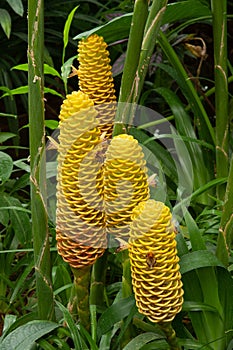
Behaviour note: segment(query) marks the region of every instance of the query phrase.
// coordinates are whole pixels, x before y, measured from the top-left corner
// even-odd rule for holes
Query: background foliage
[[[185,301],[182,313],[177,316],[173,325],[183,349],[232,349],[233,316],[232,249],[233,168],[232,163],[233,136],[232,131],[232,78],[233,74],[232,59],[232,1],[222,2],[227,4],[227,27],[225,42],[228,46],[227,57],[223,58],[228,73],[227,82],[216,80],[215,72],[216,52],[220,51],[215,31],[219,31],[218,22],[224,19],[219,8],[215,9],[216,1],[202,0],[173,0],[168,3],[138,103],[155,110],[172,123],[186,146],[193,169],[193,180],[190,173],[184,173],[187,183],[192,182],[193,186],[189,208],[180,225],[177,239],[181,270],[185,292]],[[1,42],[0,65],[0,228],[0,313],[1,333],[0,344],[2,349],[135,349],[167,349],[168,345],[161,330],[141,316],[137,311],[131,289],[127,253],[110,250],[95,266],[96,271],[106,270],[106,278],[103,285],[104,297],[91,306],[92,328],[89,334],[71,313],[69,306],[74,292],[72,272],[57,254],[56,249],[54,221],[49,222],[49,239],[51,256],[53,297],[55,301],[55,318],[51,320],[38,320],[31,222],[31,211],[32,205],[29,186],[30,168],[29,161],[27,51],[27,1],[14,0],[14,6],[12,1],[2,1],[0,12],[0,38]],[[71,64],[76,65],[77,41],[91,31],[103,35],[109,47],[117,93],[119,97],[120,86],[133,8],[133,1],[50,1],[45,1],[44,18],[45,119],[46,131],[48,137],[56,127],[61,103],[67,92],[77,89],[77,77],[68,78]],[[145,126],[149,120],[141,119],[139,127],[129,130],[143,145],[146,156],[150,152],[157,157],[166,180],[167,189],[166,204],[175,210],[177,192],[182,194],[185,188],[180,188],[176,170],[169,154],[160,142],[155,142],[156,121]],[[216,157],[216,146],[224,130],[228,130],[226,173],[221,175]],[[221,101],[229,105],[226,120],[219,108]],[[182,155],[183,150],[174,136],[174,145]],[[149,168],[153,170],[154,163],[148,158]],[[224,119],[224,124],[216,124]],[[219,233],[219,227],[224,234]]]

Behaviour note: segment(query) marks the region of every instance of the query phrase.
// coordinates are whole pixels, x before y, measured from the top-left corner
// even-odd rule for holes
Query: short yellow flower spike
[[[141,147],[136,139],[129,135],[121,134],[112,139],[106,153],[106,159],[104,165],[104,198],[106,218],[106,223],[108,232],[115,235],[119,238],[126,238],[129,234],[129,225],[133,208],[140,202],[149,199],[149,190],[146,163],[144,159],[144,155]]]
[[[183,293],[181,277],[179,268],[174,229],[171,219],[172,219],[170,210],[162,203],[151,199],[145,202],[141,202],[133,211],[130,230],[129,247],[129,254],[131,265],[132,282],[135,295],[136,302],[139,312],[147,316],[150,321],[159,323],[170,322],[174,319],[175,315],[181,311],[183,300]]]
[[[109,54],[107,49],[107,45],[104,41],[104,39],[96,34],[94,34],[80,41],[78,47],[78,52],[79,68],[77,72],[79,80],[79,84],[80,90],[87,94],[97,107],[98,113],[98,117],[100,121],[102,132],[106,131],[106,136],[109,138],[111,134],[112,130],[115,113],[115,107],[116,99],[114,86],[110,63]]]
[[[85,93],[79,91],[67,96],[61,108],[60,119],[60,129],[58,155],[58,173],[57,196],[57,211],[56,234],[58,250],[59,254],[74,268],[78,268],[93,264],[103,253],[106,245],[106,237],[104,229],[104,217],[102,200],[103,184],[103,175],[100,169],[100,164],[95,158],[101,143],[100,135],[101,135],[96,117],[97,113],[93,107],[93,103]]]

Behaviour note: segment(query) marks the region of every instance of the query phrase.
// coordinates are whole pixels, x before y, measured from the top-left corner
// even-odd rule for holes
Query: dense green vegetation
[[[115,126],[114,133],[119,134],[125,126],[143,147],[150,175],[156,173],[156,185],[151,191],[153,198],[164,202],[170,207],[177,221],[177,244],[185,295],[182,312],[177,315],[172,324],[181,349],[231,350],[233,346],[233,259],[232,252],[233,230],[233,172],[232,85],[233,77],[232,54],[232,17],[233,3],[229,0],[189,0],[151,1],[150,16],[145,10],[145,19],[131,0],[117,1],[71,1],[51,0],[43,2],[18,0],[11,1],[3,0],[0,6],[0,38],[1,42],[0,65],[0,316],[0,349],[90,349],[94,350],[169,349],[165,335],[157,325],[150,322],[137,311],[131,286],[129,261],[126,250],[118,252],[112,247],[97,261],[92,270],[90,313],[91,329],[86,331],[74,311],[76,291],[72,271],[57,253],[55,231],[54,178],[56,171],[53,155],[49,155],[46,174],[45,152],[37,152],[51,145],[49,138],[57,127],[60,107],[66,94],[78,89],[78,76],[69,77],[72,65],[77,67],[77,41],[91,33],[98,33],[108,43],[118,101],[139,104],[138,120],[130,121],[119,106],[115,120],[124,122]],[[132,16],[137,16],[135,32],[129,35]],[[34,76],[42,77],[40,83],[33,81]],[[148,1],[135,1],[141,5],[147,6]],[[95,282],[99,282],[102,287],[96,288]],[[42,139],[45,127],[46,140]],[[48,207],[43,201],[48,197]],[[155,15],[163,8],[156,20]],[[35,53],[33,62],[31,52]]]

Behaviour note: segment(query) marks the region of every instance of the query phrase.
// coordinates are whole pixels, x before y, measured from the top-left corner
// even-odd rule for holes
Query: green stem
[[[132,290],[131,273],[130,266],[130,261],[129,257],[128,250],[124,250],[121,252],[122,260],[122,266],[123,270],[122,279],[122,298],[126,298],[132,295],[133,291]],[[121,344],[122,348],[127,345],[132,338],[134,333],[134,332],[132,324],[129,324],[124,333],[121,340]],[[122,327],[124,327],[124,324],[122,324]]]
[[[91,327],[92,340],[96,341],[97,335],[97,321],[96,314],[97,306],[102,307],[104,306],[104,294],[105,284],[107,265],[107,259],[108,255],[106,251],[105,254],[94,263],[92,270],[92,274],[90,290],[90,309]]]
[[[123,73],[120,92],[118,103],[119,102],[117,111],[113,133],[114,136],[121,133],[125,132],[124,124],[127,124],[128,114],[131,113],[130,108],[131,110],[130,104],[133,98],[134,88],[137,83],[137,79],[136,74],[138,66],[139,61],[144,30],[145,25],[148,14],[148,0],[136,0],[135,2],[133,16],[132,18],[128,44],[127,48],[126,57]],[[123,104],[120,102],[124,102]]]
[[[74,316],[77,312],[79,319],[80,322],[89,332],[90,328],[90,323],[89,300],[89,293],[90,279],[91,265],[80,269],[77,269],[73,268],[72,271],[74,275],[74,286],[70,302],[69,303],[69,309]]]
[[[104,293],[105,283],[107,264],[107,260],[108,254],[106,251],[105,254],[97,260],[93,266],[90,293],[90,304],[93,305],[103,306],[104,304]]]
[[[230,169],[228,179],[225,196],[225,202],[223,206],[223,211],[220,224],[220,228],[218,237],[216,253],[217,257],[227,266],[229,262],[229,251],[233,241],[233,215],[232,211],[233,205],[233,155],[231,159]]]
[[[229,130],[228,107],[228,93],[227,70],[227,0],[212,0],[211,2],[213,21],[214,54],[215,74],[215,101],[216,123],[216,175],[220,178],[228,176],[229,164],[228,154],[229,148]],[[225,193],[225,186],[223,185],[218,186],[217,193],[219,199],[223,201]]]
[[[31,199],[32,227],[36,281],[36,285],[38,305],[38,317],[41,319],[54,319],[54,308],[53,293],[51,279],[51,270],[49,240],[48,223],[46,204],[46,171],[45,148],[44,108],[44,97],[43,92],[44,86],[43,71],[44,31],[44,21],[43,16],[44,8],[43,0],[40,1],[28,0],[28,63],[29,67],[28,74],[29,96],[29,122],[30,144],[31,183]]]
[[[122,265],[123,269],[122,284],[122,297],[124,298],[128,297],[132,295],[132,285],[131,278],[130,261],[128,251],[129,250],[126,250],[122,252]]]
[[[167,0],[154,0],[151,7],[148,18],[146,23],[145,32],[142,44],[140,59],[138,67],[138,71],[139,81],[138,85],[137,90],[134,95],[135,98],[133,102],[137,103],[139,100],[144,83],[148,68],[151,58],[153,52],[157,41],[157,37],[161,24],[163,15],[166,9]]]
[[[164,333],[166,337],[166,338],[171,350],[181,350],[181,348],[178,343],[178,340],[177,340],[175,331],[172,326],[170,322],[160,322],[159,325],[161,329]]]

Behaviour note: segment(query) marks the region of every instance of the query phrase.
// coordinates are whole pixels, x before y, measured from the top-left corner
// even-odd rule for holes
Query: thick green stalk
[[[125,132],[124,124],[127,124],[128,116],[131,112],[130,110],[131,108],[130,104],[133,99],[133,95],[137,89],[138,79],[136,75],[137,70],[139,61],[144,30],[145,25],[148,14],[148,0],[136,0],[135,2],[134,9],[128,43],[125,63],[122,77],[120,93],[118,101],[120,103],[118,106],[115,122],[113,134],[116,135]],[[124,102],[123,104],[120,102]]]
[[[129,250],[125,250],[121,252],[122,256],[122,266],[123,270],[122,279],[122,297],[125,298],[129,297],[133,294],[131,277],[130,262],[128,251]],[[125,331],[123,336],[121,340],[121,344],[122,348],[132,339],[134,333],[133,332],[133,328],[131,324],[130,324]],[[124,327],[124,324],[122,324],[122,327]]]
[[[95,342],[96,341],[97,335],[97,319],[96,314],[97,306],[102,307],[104,306],[105,284],[106,275],[107,267],[107,259],[108,255],[107,250],[104,255],[97,260],[93,266],[92,271],[91,281],[90,292],[90,308],[91,330],[92,338]]]
[[[54,315],[54,310],[53,293],[51,279],[51,275],[50,252],[49,241],[48,222],[46,206],[46,172],[45,149],[44,107],[44,98],[43,91],[44,87],[43,70],[44,29],[43,10],[44,12],[43,0],[28,0],[28,63],[29,67],[28,74],[29,96],[29,122],[30,144],[31,183],[31,200],[32,222],[32,228],[34,251],[37,296],[38,304],[38,317],[41,319],[53,319]]]
[[[168,343],[171,350],[181,350],[181,347],[179,345],[177,340],[175,331],[172,326],[170,322],[162,322],[164,323],[159,323],[159,325],[161,329],[164,333],[166,337],[166,339]]]
[[[126,250],[122,252],[122,265],[123,269],[122,282],[122,297],[124,298],[128,297],[132,295],[132,287],[131,276],[130,265],[130,261],[129,257],[128,250]]]
[[[228,177],[229,163],[228,155],[229,147],[229,129],[228,106],[228,93],[227,70],[227,0],[211,0],[212,13],[213,19],[213,28],[214,50],[215,78],[215,102],[216,124],[216,174],[218,178]],[[225,185],[219,185],[217,193],[219,199],[224,201],[225,189]]]
[[[227,185],[225,196],[225,202],[223,208],[223,212],[221,220],[220,229],[223,231],[229,250],[232,245],[233,239],[233,155],[232,155],[230,164],[230,168]]]
[[[218,237],[216,254],[219,259],[227,266],[229,262],[229,250],[232,245],[233,241],[233,215],[232,211],[233,205],[233,155],[231,159],[230,169],[228,179],[225,196],[225,202],[223,206],[223,210],[220,225],[219,235]]]
[[[138,103],[146,75],[151,58],[152,54],[154,50],[157,39],[157,36],[160,28],[163,15],[166,9],[167,0],[154,0],[152,4],[146,24],[144,37],[143,39],[140,58],[138,69],[138,74],[139,78],[138,89],[134,94],[135,98],[134,102]]]
[[[90,304],[93,305],[103,306],[104,304],[104,292],[106,275],[107,265],[107,259],[108,255],[107,250],[104,255],[97,260],[93,266],[92,270],[92,274],[90,292]]]
[[[90,329],[90,321],[89,298],[90,276],[91,269],[91,265],[83,268],[77,269],[73,268],[72,270],[74,275],[74,284],[72,293],[71,298],[69,302],[69,309],[72,314],[76,316],[77,314],[81,324],[89,331]]]

